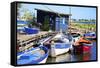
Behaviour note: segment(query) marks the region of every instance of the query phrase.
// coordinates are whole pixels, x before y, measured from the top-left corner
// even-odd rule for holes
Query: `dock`
[[[38,41],[43,38],[55,35],[56,34],[58,33],[56,32],[52,32],[42,31],[37,34],[30,34],[32,35],[26,34],[17,34],[17,40],[20,41],[20,44],[22,48],[18,51],[20,52],[21,51],[24,51],[28,49],[33,47],[33,44],[34,46],[37,42]],[[18,42],[17,45],[18,46],[19,46]]]

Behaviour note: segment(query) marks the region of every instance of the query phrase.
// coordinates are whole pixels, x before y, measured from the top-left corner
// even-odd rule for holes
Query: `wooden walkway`
[[[32,45],[35,45],[38,40],[44,37],[52,36],[56,34],[56,32],[47,32],[41,31],[43,32],[39,32],[38,34],[27,35],[23,34],[17,34],[17,38],[21,43],[20,44],[22,49],[19,50],[19,52],[22,51],[24,51],[32,47],[34,46]],[[19,46],[19,44],[16,45]],[[24,45],[24,46],[23,47],[23,45]]]

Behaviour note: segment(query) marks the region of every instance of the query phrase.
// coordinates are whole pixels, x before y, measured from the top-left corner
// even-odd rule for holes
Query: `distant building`
[[[62,30],[64,33],[68,28],[69,16],[71,16],[71,14],[58,13],[56,12],[46,10],[40,9],[34,9],[37,10],[37,23],[41,23],[42,24],[41,29],[44,30],[46,30],[42,28],[45,27],[47,28],[45,29],[48,29],[49,31],[49,29],[54,31],[58,31]],[[46,22],[44,21],[48,22],[49,23],[44,23]],[[48,27],[45,26],[47,25]],[[43,24],[47,24],[45,25]],[[49,24],[49,27],[48,25]]]

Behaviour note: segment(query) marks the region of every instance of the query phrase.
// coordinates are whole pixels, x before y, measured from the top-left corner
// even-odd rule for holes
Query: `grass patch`
[[[96,29],[96,25],[94,24],[89,24],[77,23],[71,23],[72,26],[75,27],[83,29]]]

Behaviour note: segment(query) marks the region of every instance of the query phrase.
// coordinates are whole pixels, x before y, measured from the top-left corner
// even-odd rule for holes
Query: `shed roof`
[[[73,14],[69,14],[61,13],[54,11],[47,10],[35,8],[35,10],[40,10],[41,11],[53,13],[63,15],[71,16]]]

